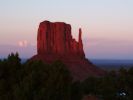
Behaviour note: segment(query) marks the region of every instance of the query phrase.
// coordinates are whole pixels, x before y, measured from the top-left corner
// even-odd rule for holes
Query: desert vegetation
[[[28,61],[24,63],[21,63],[21,59],[19,57],[18,53],[14,54],[12,53],[5,59],[0,60],[0,100],[82,100],[82,98],[86,95],[91,95],[95,96],[101,100],[133,100],[133,68],[127,69],[122,68],[117,71],[112,71],[108,72],[106,76],[100,77],[89,77],[85,80],[81,82],[82,81],[73,81],[73,79],[71,75],[63,63],[59,61],[56,61],[51,64],[47,64],[43,62],[39,61]]]

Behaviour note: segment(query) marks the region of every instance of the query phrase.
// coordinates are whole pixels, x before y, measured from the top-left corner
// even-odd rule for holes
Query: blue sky
[[[110,59],[133,59],[133,5],[133,0],[4,0],[0,2],[0,13],[1,11],[0,18],[0,56],[5,57],[11,52],[19,51],[21,57],[30,57],[36,53],[36,43],[37,29],[40,22],[45,20],[54,21],[63,21],[72,25],[72,33],[73,37],[77,38],[78,32],[78,28],[81,27],[83,32],[83,36],[84,48],[87,58]]]

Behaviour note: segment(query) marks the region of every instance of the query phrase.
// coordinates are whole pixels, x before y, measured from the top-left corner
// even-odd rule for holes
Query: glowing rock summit
[[[37,55],[34,56],[30,59],[35,60],[41,60],[45,62],[50,63],[54,62],[56,60],[61,60],[66,66],[75,80],[83,80],[87,78],[89,76],[99,76],[104,75],[105,72],[91,63],[88,59],[85,58],[84,49],[83,51],[82,35],[82,31],[80,27],[79,32],[79,37],[77,42],[72,36],[71,29],[71,25],[63,22],[56,22],[44,21],[42,22],[41,22],[38,29],[37,40]]]

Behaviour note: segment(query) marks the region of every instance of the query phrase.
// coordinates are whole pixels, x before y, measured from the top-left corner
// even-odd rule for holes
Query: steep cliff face
[[[52,54],[60,55],[64,56],[62,55],[72,56],[76,56],[84,58],[85,56],[84,54],[82,41],[81,34],[82,36],[81,31],[81,29],[79,29],[79,39],[78,43],[75,39],[72,38],[71,31],[71,26],[68,24],[61,22],[57,22],[53,23],[48,21],[43,21],[45,22],[41,22],[39,26],[37,40],[37,51],[39,55]]]
[[[80,27],[79,32],[79,37],[77,42],[72,36],[71,33],[71,25],[67,24],[63,22],[54,22],[54,23],[47,21],[43,21],[45,22],[41,22],[38,29],[37,42],[37,55],[34,56],[30,59],[33,60],[41,60],[45,62],[50,63],[56,60],[61,60],[67,67],[71,74],[75,80],[83,80],[87,78],[89,76],[100,76],[105,74],[105,72],[91,63],[88,59],[85,58],[84,49],[83,51],[82,35],[82,31]]]

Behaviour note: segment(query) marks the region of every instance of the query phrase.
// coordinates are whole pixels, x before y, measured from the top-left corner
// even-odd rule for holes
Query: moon
[[[22,40],[18,42],[18,46],[21,47],[27,47],[28,43],[27,40]]]

